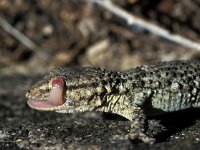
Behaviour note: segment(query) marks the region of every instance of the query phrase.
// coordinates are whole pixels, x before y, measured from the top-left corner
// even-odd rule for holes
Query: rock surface
[[[0,90],[0,116],[1,120],[0,129],[0,145],[1,149],[111,149],[115,150],[122,149],[154,150],[159,149],[165,150],[170,149],[182,150],[191,149],[198,149],[200,145],[200,110],[189,111],[161,116],[159,116],[149,122],[149,126],[148,135],[156,137],[157,141],[154,145],[150,145],[139,142],[120,141],[114,140],[114,136],[119,135],[127,134],[130,124],[130,122],[115,115],[89,112],[75,115],[71,114],[62,114],[51,112],[42,112],[34,110],[28,107],[26,103],[25,92],[33,83],[40,79],[40,76],[36,75],[14,75],[12,76],[1,76],[0,79],[1,83]]]

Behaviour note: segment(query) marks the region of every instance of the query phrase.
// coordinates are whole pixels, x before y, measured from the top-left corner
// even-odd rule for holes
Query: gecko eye
[[[62,88],[64,88],[65,82],[64,84],[64,79],[61,77],[56,77],[52,79],[49,83],[49,88],[51,89],[55,87]]]
[[[64,79],[60,77],[56,77],[51,80],[52,87],[64,87]]]

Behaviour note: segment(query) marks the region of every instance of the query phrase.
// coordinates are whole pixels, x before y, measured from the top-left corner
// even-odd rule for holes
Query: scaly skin
[[[37,108],[36,109],[70,113],[75,113],[87,111],[99,111],[116,113],[128,119],[132,122],[130,132],[125,138],[133,139],[139,139],[147,143],[155,142],[153,138],[149,138],[145,133],[144,127],[146,116],[163,113],[177,111],[194,107],[200,107],[200,94],[199,90],[200,78],[200,61],[173,61],[171,62],[165,62],[147,66],[146,65],[122,72],[113,72],[98,68],[85,67],[66,68],[62,67],[58,67],[52,70],[49,75],[45,76],[44,79],[39,82],[30,89],[26,94],[27,98],[36,100],[47,100],[52,89],[52,79],[63,79],[65,84],[63,88],[64,101],[61,105],[53,107]]]

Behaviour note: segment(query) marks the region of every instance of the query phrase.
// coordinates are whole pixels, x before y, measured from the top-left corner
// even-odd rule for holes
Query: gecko
[[[188,109],[200,107],[200,61],[196,60],[176,60],[178,61],[161,62],[154,64],[144,65],[131,69],[123,71],[111,71],[100,68],[90,67],[66,67],[60,66],[53,69],[40,81],[34,85],[27,91],[26,96],[28,100],[27,102],[30,107],[34,109],[48,111],[53,111],[63,113],[78,113],[88,111],[93,111],[108,112],[117,114],[127,119],[131,122],[129,133],[123,137],[124,139],[135,140],[140,140],[146,143],[154,143],[155,141],[154,137],[149,137],[146,133],[147,116],[158,115]]]

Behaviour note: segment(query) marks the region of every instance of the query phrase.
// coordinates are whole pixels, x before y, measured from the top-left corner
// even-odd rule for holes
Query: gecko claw
[[[140,140],[145,143],[150,144],[154,144],[156,140],[154,139],[156,138],[151,138],[146,135],[147,134],[141,133],[137,134],[133,133],[129,133],[131,134],[126,135],[128,139],[132,141],[136,140]]]
[[[124,136],[118,135],[113,136],[112,141],[115,141],[128,140],[132,142],[137,142],[141,141],[145,143],[150,144],[150,145],[155,143],[156,139],[155,141],[155,138],[151,138],[146,135],[147,134],[141,133],[139,134],[131,133]]]

